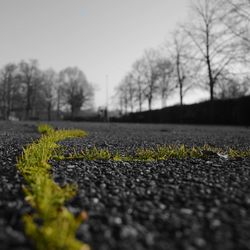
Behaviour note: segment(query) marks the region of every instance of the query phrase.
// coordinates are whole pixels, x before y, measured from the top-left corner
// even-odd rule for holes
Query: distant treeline
[[[44,120],[59,119],[63,118],[62,114],[66,114],[72,118],[78,115],[82,106],[90,104],[93,98],[93,88],[91,84],[87,79],[84,73],[78,67],[68,67],[57,73],[53,69],[41,70],[39,67],[37,60],[31,60],[29,61],[22,61],[18,63],[9,63],[0,69],[0,119],[9,120],[17,119],[20,120],[37,119]]]
[[[196,104],[186,105],[181,105],[169,107],[157,110],[147,111],[127,114],[119,118],[113,118],[112,121],[117,122],[124,122],[147,123],[174,123],[197,124],[213,124],[236,125],[250,125],[250,96],[246,96],[237,99],[217,100],[213,102],[208,101]]]
[[[130,68],[116,89],[116,99],[122,113],[134,112],[152,108],[154,103],[161,101],[163,109],[173,96],[179,95],[180,105],[182,105],[185,98],[186,94],[196,88],[204,89],[209,95],[210,101],[218,99],[238,98],[250,94],[250,74],[249,70],[250,56],[250,0],[194,0],[190,2],[190,18],[179,24],[174,31],[164,43],[159,47],[146,50],[141,57],[134,61]]]

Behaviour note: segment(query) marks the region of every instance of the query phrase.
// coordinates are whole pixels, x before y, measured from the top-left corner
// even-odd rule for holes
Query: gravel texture
[[[88,212],[88,220],[82,224],[77,233],[78,238],[90,244],[93,250],[137,250],[150,249],[154,250],[181,249],[193,250],[198,249],[250,249],[250,159],[226,160],[215,155],[211,155],[206,159],[171,160],[158,162],[138,163],[132,162],[92,161],[77,160],[57,162],[51,159],[53,179],[60,185],[68,183],[77,183],[79,190],[75,198],[66,205],[75,215],[84,210]],[[250,146],[250,129],[241,127],[161,125],[78,123],[61,123],[53,123],[56,128],[80,128],[89,132],[88,137],[84,138],[68,140],[61,143],[65,148],[65,152],[71,152],[73,147],[79,150],[88,147],[108,148],[113,152],[133,153],[136,147],[153,147],[157,145],[172,144],[183,144],[200,146],[206,144],[225,148],[230,146],[243,150]],[[1,249],[33,249],[24,236],[22,224],[20,219],[22,214],[31,210],[24,201],[21,186],[25,182],[15,169],[16,158],[21,152],[23,146],[39,136],[35,131],[35,123],[0,123],[0,234],[0,243]]]
[[[28,205],[24,200],[22,189],[22,185],[25,183],[22,177],[16,168],[16,158],[21,155],[23,147],[38,137],[36,126],[32,123],[28,124],[22,124],[7,122],[0,122],[0,250],[9,249],[24,250],[31,249],[31,247],[23,232],[23,225],[21,219],[23,214],[32,211]]]

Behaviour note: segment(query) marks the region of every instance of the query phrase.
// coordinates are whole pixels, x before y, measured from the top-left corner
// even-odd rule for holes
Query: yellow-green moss
[[[121,153],[117,152],[113,154],[107,149],[99,149],[95,147],[78,152],[77,153],[75,149],[74,152],[67,156],[63,156],[63,152],[59,151],[55,151],[54,154],[53,159],[60,160],[72,160],[76,159],[93,160],[102,160],[125,161],[155,161],[166,160],[174,158],[178,159],[195,158],[207,158],[212,155],[219,155],[219,156],[232,159],[250,157],[250,150],[241,151],[239,150],[228,148],[230,149],[223,149],[206,145],[199,147],[188,147],[184,145],[176,146],[178,145],[166,145],[164,146],[158,146],[154,148],[138,148],[134,154],[122,155]]]
[[[234,159],[235,158],[245,158],[250,157],[250,149],[245,150],[243,151],[235,149],[231,149],[231,147],[228,151],[228,153],[229,157]]]
[[[51,157],[54,150],[59,147],[56,142],[69,138],[78,137],[82,137],[86,135],[85,131],[77,130],[59,130],[55,131],[50,125],[39,125],[38,130],[43,134],[38,141],[28,146],[24,151],[17,164],[18,168],[24,177],[27,183],[24,188],[25,198],[35,210],[34,214],[24,216],[25,229],[26,233],[33,241],[38,250],[85,250],[89,249],[88,245],[81,242],[75,238],[76,231],[82,221],[82,217],[79,215],[76,219],[64,206],[64,202],[73,197],[76,191],[76,186],[72,185],[67,185],[62,188],[55,183],[51,177],[50,172],[51,167],[48,163],[48,161]]]

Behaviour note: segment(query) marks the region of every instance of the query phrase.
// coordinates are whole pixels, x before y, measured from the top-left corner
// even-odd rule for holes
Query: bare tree
[[[249,84],[249,79],[246,78],[240,79],[234,76],[233,78],[230,74],[230,73],[224,77],[221,77],[218,82],[218,90],[216,94],[219,99],[238,98],[246,95],[248,91],[250,83]]]
[[[19,78],[20,82],[24,85],[26,99],[25,97],[25,118],[28,119],[30,118],[32,114],[31,115],[34,106],[34,102],[37,101],[36,96],[36,91],[40,90],[39,89],[38,86],[41,82],[40,72],[38,68],[38,64],[37,60],[30,60],[29,62],[23,61],[22,60],[19,64]]]
[[[85,75],[81,70],[76,67],[68,67],[60,72],[59,75],[59,81],[61,82],[63,93],[63,95],[65,99],[65,104],[69,105],[71,113],[72,118],[76,116],[80,110],[83,105],[89,104],[89,103],[93,98],[93,89],[91,85],[87,80]]]
[[[12,114],[19,119],[43,119],[47,118],[49,121],[52,117],[52,111],[57,108],[58,114],[57,118],[61,118],[60,111],[69,107],[73,118],[75,116],[83,105],[92,105],[93,95],[93,87],[87,80],[83,72],[77,68],[67,68],[60,72],[60,76],[52,69],[50,69],[43,71],[39,69],[37,60],[30,60],[28,61],[22,61],[17,64],[9,63],[0,70],[0,116],[4,119],[9,119]]]
[[[177,83],[176,85],[179,89],[180,104],[182,107],[183,103],[183,99],[188,90],[192,87],[193,87],[193,80],[194,76],[191,76],[192,69],[196,68],[195,67],[194,65],[190,66],[190,62],[194,57],[190,51],[190,45],[188,40],[185,35],[185,32],[180,28],[173,33],[172,43],[170,46],[170,59],[171,57],[174,65],[174,79],[175,77]]]
[[[133,75],[130,73],[128,73],[124,78],[122,82],[123,88],[123,92],[124,90],[126,97],[127,95],[127,103],[130,108],[130,111],[133,112],[135,103],[135,94],[136,90],[134,82]]]
[[[57,81],[55,83],[55,92],[56,98],[55,96],[56,108],[56,115],[58,120],[59,120],[63,117],[61,117],[62,108],[64,104],[64,95],[63,84],[60,82],[59,75],[58,73]]]
[[[117,88],[116,89],[116,96],[118,100],[121,112],[122,113],[128,114],[126,113],[128,113],[129,99],[128,89],[126,85],[125,86],[124,81],[121,81]]]
[[[225,16],[223,10],[223,1],[211,0],[196,0],[192,6],[192,16],[194,20],[188,28],[184,27],[185,30],[189,37],[190,37],[195,49],[197,50],[197,54],[196,61],[202,64],[201,65],[200,72],[207,75],[205,82],[205,86],[209,87],[210,96],[210,100],[213,101],[214,97],[214,89],[219,77],[223,74],[234,61],[236,57],[235,53],[236,49],[232,49],[232,44],[234,40],[232,34],[229,33],[228,30],[223,23],[222,20]]]
[[[135,103],[138,103],[140,113],[142,110],[142,105],[145,100],[149,101],[148,102],[148,109],[151,110],[152,106],[152,102],[157,95],[161,94],[162,102],[163,106],[165,106],[166,100],[173,91],[175,87],[172,80],[173,70],[173,66],[171,62],[167,59],[161,56],[159,50],[150,49],[150,50],[145,51],[143,57],[135,61],[135,62],[132,66],[132,70],[126,75],[120,84],[117,89],[117,95],[125,108],[125,112],[127,112],[127,107],[129,106],[132,113]]]
[[[158,90],[161,97],[162,104],[162,108],[166,107],[166,102],[168,98],[173,92],[175,89],[175,83],[173,80],[174,67],[171,61],[166,58],[161,57],[163,58],[158,58],[157,61],[156,66],[158,74]]]
[[[140,113],[142,110],[142,106],[145,99],[143,93],[143,68],[141,63],[140,60],[137,60],[132,66],[132,72],[131,72],[133,79],[135,87],[135,101],[138,102],[139,110]]]
[[[241,59],[244,67],[244,64],[248,64],[250,61],[250,0],[225,0],[224,3],[224,8],[226,13],[226,18],[224,18],[224,23],[228,28],[235,36],[235,38],[238,42],[237,50],[241,52],[240,56],[239,54],[239,59]]]
[[[157,81],[159,76],[158,73],[157,65],[157,61],[159,57],[158,51],[154,50],[155,49],[151,49],[144,52],[144,56],[140,59],[141,68],[142,70],[143,88],[143,94],[145,98],[148,102],[148,109],[151,110],[152,108],[152,102],[154,98],[157,93],[158,87]]]
[[[12,111],[14,110],[17,96],[19,93],[19,88],[17,80],[17,66],[18,65],[11,63],[4,66],[0,73],[0,90],[1,96],[0,100],[0,105],[3,116],[4,119],[8,120]]]
[[[57,94],[56,86],[58,79],[57,79],[58,77],[56,73],[53,69],[48,69],[43,72],[42,79],[43,77],[42,82],[43,96],[46,107],[47,115],[47,119],[50,120],[51,120],[51,113],[54,106],[56,102],[56,92]]]
[[[227,18],[225,19],[225,23],[230,30],[237,36],[243,39],[245,45],[246,45],[249,51],[250,47],[250,0],[228,0],[224,2],[225,4],[225,8],[227,11]]]

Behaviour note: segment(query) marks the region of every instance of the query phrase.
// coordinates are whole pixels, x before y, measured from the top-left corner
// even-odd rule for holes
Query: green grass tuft
[[[54,128],[51,126],[47,124],[40,124],[38,127],[38,132],[42,134],[46,134],[53,133],[54,132]]]
[[[38,126],[38,130],[43,134],[38,141],[28,146],[24,151],[17,164],[18,168],[26,180],[27,184],[24,188],[25,198],[34,209],[35,213],[31,215],[24,215],[25,230],[27,235],[32,239],[38,250],[68,250],[86,250],[90,247],[75,238],[76,231],[82,221],[81,216],[76,218],[64,207],[64,203],[73,197],[76,191],[76,186],[72,185],[67,185],[63,188],[57,185],[52,179],[50,173],[51,166],[48,164],[48,160],[52,157],[52,152],[59,147],[56,142],[69,138],[78,137],[82,137],[86,135],[85,131],[77,130],[59,130],[55,131],[51,126],[45,124]]]
[[[228,150],[225,150],[207,145],[200,147],[188,147],[184,145],[176,146],[178,145],[166,145],[164,146],[158,146],[155,148],[138,148],[133,155],[123,155],[118,152],[113,154],[107,149],[99,149],[95,147],[88,149],[88,148],[79,152],[73,151],[75,152],[68,156],[64,156],[60,150],[55,152],[52,158],[58,160],[72,160],[77,159],[90,160],[102,160],[125,161],[139,161],[143,162],[148,161],[158,161],[171,159],[175,158],[175,159],[198,158],[205,159],[211,156],[220,156],[222,155],[226,158],[232,159],[250,157],[250,150],[241,151],[229,148]]]
[[[228,153],[229,157],[234,159],[239,158],[246,158],[250,157],[250,149],[248,149],[244,151],[242,151],[235,149],[230,148],[228,151]]]

